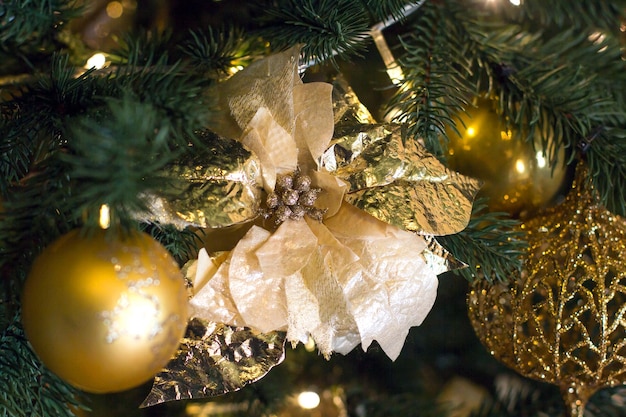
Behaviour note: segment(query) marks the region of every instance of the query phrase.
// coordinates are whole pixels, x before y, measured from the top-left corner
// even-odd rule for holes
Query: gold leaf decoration
[[[262,378],[270,369],[284,360],[285,332],[258,333],[246,328],[218,324],[194,318],[189,321],[186,333],[175,356],[163,371],[155,377],[152,389],[140,407],[147,407],[169,401],[213,397],[237,390]]]
[[[149,208],[152,214],[147,220],[176,225],[181,229],[188,226],[208,228],[224,227],[245,222],[257,217],[261,199],[260,164],[258,158],[237,141],[219,136],[213,133],[206,131],[198,134],[206,145],[193,152],[189,152],[168,167],[168,176],[175,190],[167,195],[155,195],[148,198]]]
[[[582,416],[586,402],[594,392],[602,388],[626,383],[626,220],[609,212],[599,204],[595,191],[586,180],[586,172],[580,171],[572,188],[564,203],[527,222],[523,227],[527,234],[529,245],[522,277],[509,285],[500,284],[493,286],[483,283],[472,290],[469,296],[469,315],[477,335],[496,358],[526,376],[558,385],[568,406],[569,416]]]
[[[349,127],[345,127],[337,131],[329,149],[322,156],[323,167],[350,184],[350,188],[346,196],[347,201],[383,221],[406,230],[431,235],[446,235],[460,232],[466,227],[470,217],[474,197],[480,187],[479,181],[449,170],[415,140],[403,140],[401,125],[389,124],[360,124]]]

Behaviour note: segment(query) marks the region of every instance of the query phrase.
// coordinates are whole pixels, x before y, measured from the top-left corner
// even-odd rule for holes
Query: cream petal
[[[298,151],[294,138],[282,126],[277,123],[272,114],[267,108],[262,107],[257,110],[255,115],[247,126],[245,133],[241,141],[244,145],[257,154],[261,164],[263,178],[265,182],[264,186],[268,191],[274,189],[275,181],[275,175],[293,172],[297,167]]]
[[[302,269],[308,262],[311,255],[317,248],[317,239],[305,221],[301,220],[296,221],[292,220],[287,220],[278,227],[278,228],[260,248],[256,250],[256,256],[264,274],[278,278],[283,278],[296,273]]]
[[[318,160],[327,148],[332,138],[334,127],[334,121],[332,99],[332,85],[327,83],[313,82],[294,86],[293,94],[295,121],[295,137],[299,152],[298,162],[301,168],[306,171],[318,168]]]
[[[345,193],[347,192],[348,185],[343,181],[335,177],[328,173],[321,171],[314,171],[310,173],[312,181],[312,185],[323,190],[318,197],[314,205],[319,208],[326,209],[325,218],[327,218],[335,215],[342,205]]]
[[[194,296],[190,299],[189,304],[191,309],[190,316],[199,318],[215,322],[224,323],[236,326],[244,326],[245,324],[236,307],[229,288],[228,272],[230,267],[230,260],[233,254],[229,254],[227,258],[201,289],[196,289]]]
[[[254,328],[262,332],[285,329],[287,324],[286,303],[282,278],[263,273],[260,263],[256,255],[256,250],[263,246],[271,236],[271,232],[254,225],[241,240],[233,250],[229,271],[229,288],[238,310],[245,322],[246,326]]]
[[[255,129],[247,129],[241,139],[241,143],[249,149],[256,155],[260,162],[261,171],[261,175],[263,182],[263,188],[267,190],[273,190],[276,182],[276,168],[272,161],[271,156],[263,144],[259,131]]]

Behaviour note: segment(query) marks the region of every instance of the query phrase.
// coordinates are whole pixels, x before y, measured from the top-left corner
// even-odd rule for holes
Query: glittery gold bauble
[[[483,282],[473,289],[468,297],[469,315],[477,335],[496,358],[525,376],[555,384],[560,388],[571,416],[582,416],[586,402],[594,392],[604,387],[626,383],[626,261],[626,220],[609,212],[599,204],[595,190],[586,180],[586,172],[580,168],[573,186],[562,204],[527,222],[523,227],[529,243],[521,278],[508,285],[500,284],[491,286]]]
[[[61,237],[46,248],[33,264],[23,290],[22,317],[25,332],[34,350],[48,368],[73,385],[86,391],[98,393],[121,391],[138,385],[152,378],[168,361],[175,352],[183,335],[187,321],[187,294],[182,273],[166,249],[144,232],[131,232],[119,239],[101,230],[86,236],[77,229]]]
[[[517,216],[531,215],[551,202],[560,189],[564,181],[565,174],[564,155],[562,150],[559,155],[559,164],[553,169],[548,163],[547,158],[542,149],[540,135],[536,133],[534,145],[515,138],[513,132],[509,130],[496,112],[494,100],[480,99],[477,103],[477,107],[468,108],[468,114],[461,117],[457,124],[461,137],[451,129],[446,133],[450,139],[448,160],[450,169],[481,180],[485,182],[478,195],[489,197],[489,208],[493,211],[505,211]]]

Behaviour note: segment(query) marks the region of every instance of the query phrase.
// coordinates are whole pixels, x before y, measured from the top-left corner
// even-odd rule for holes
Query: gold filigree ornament
[[[524,376],[555,384],[560,388],[570,416],[582,417],[587,400],[599,389],[626,383],[626,220],[607,211],[599,202],[597,193],[587,178],[586,169],[581,165],[571,189],[564,202],[525,223],[523,229],[527,235],[529,245],[521,278],[508,285],[482,283],[471,290],[468,299],[469,315],[477,335],[495,357]]]

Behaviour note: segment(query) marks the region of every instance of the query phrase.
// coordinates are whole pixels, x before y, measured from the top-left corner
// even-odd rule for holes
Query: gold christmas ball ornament
[[[164,247],[145,233],[134,231],[118,237],[101,229],[87,235],[76,229],[63,236],[47,247],[35,261],[24,286],[22,300],[22,320],[26,335],[36,353],[49,369],[73,385],[88,392],[101,393],[121,391],[140,385],[150,379],[165,366],[175,352],[184,333],[187,321],[187,292],[183,277],[175,261]]]
[[[504,211],[516,216],[527,216],[549,205],[560,190],[565,178],[566,168],[564,161],[564,151],[560,150],[558,157],[559,164],[552,168],[548,163],[548,158],[542,150],[540,132],[535,135],[535,143],[531,144],[514,138],[514,134],[509,129],[496,112],[493,99],[478,99],[476,107],[469,108],[467,114],[462,115],[456,124],[461,137],[450,127],[446,133],[450,139],[448,147],[448,162],[451,169],[481,180],[485,183],[478,195],[489,197],[489,207],[491,211]],[[548,147],[555,147],[550,142]]]
[[[609,212],[599,204],[596,192],[586,178],[586,172],[580,168],[573,186],[563,204],[550,209],[523,225],[529,245],[525,258],[522,276],[508,285],[482,283],[473,288],[468,297],[469,316],[476,333],[483,343],[496,358],[525,376],[555,384],[559,387],[566,403],[569,415],[582,417],[587,400],[599,389],[626,383],[626,277],[626,220]]]

